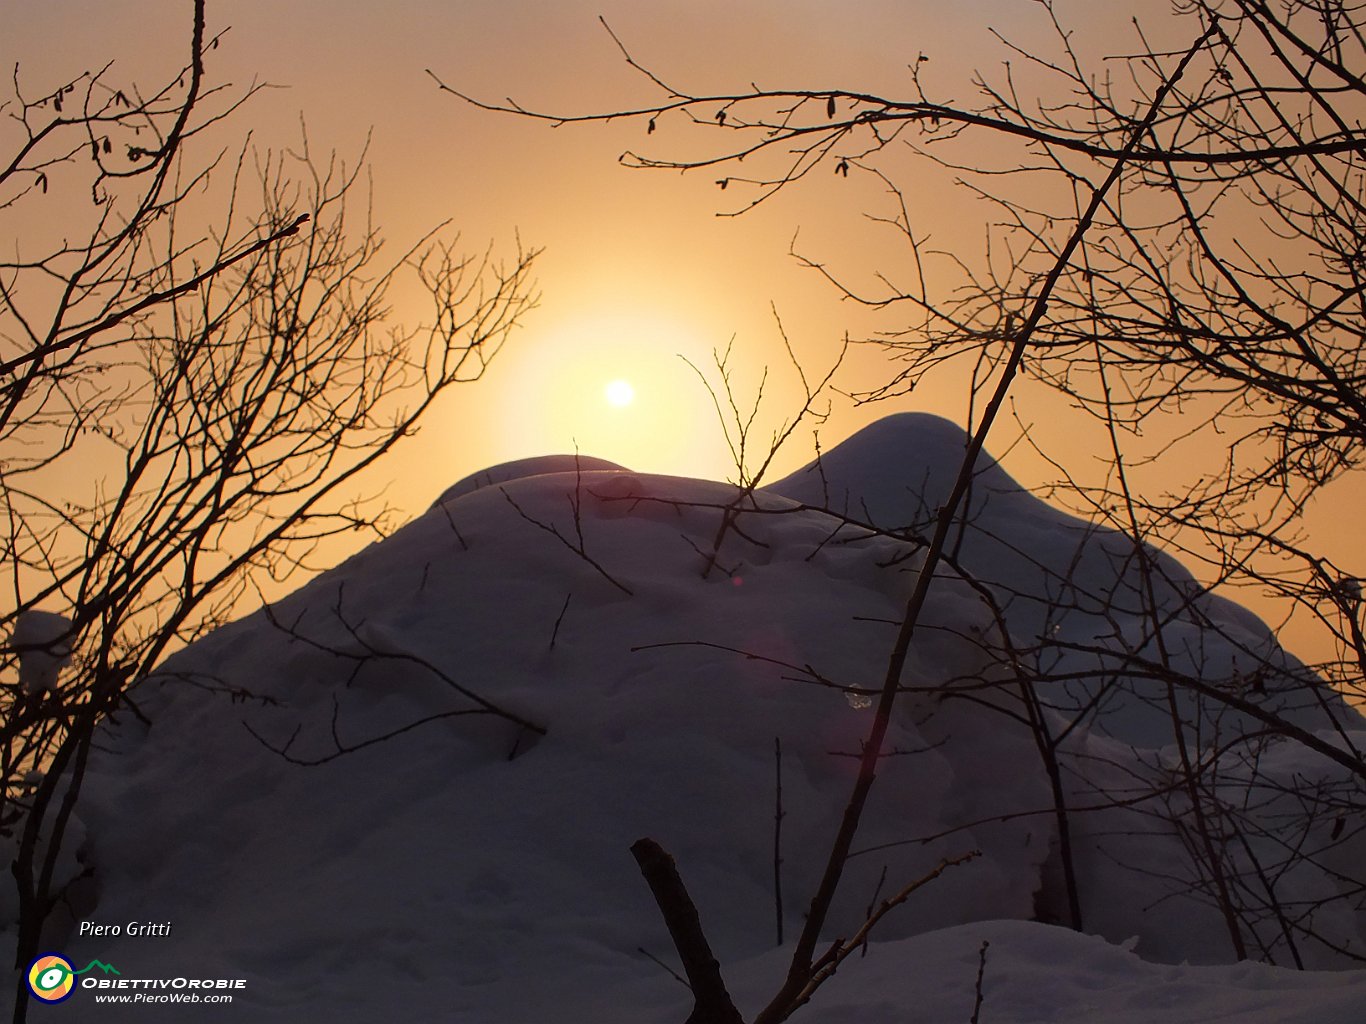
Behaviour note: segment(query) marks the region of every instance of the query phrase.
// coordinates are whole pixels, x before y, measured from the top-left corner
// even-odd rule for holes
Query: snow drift
[[[732,485],[638,474],[561,456],[492,468],[453,487],[422,517],[286,598],[179,653],[136,692],[150,729],[130,715],[108,723],[81,802],[91,874],[47,943],[82,962],[96,957],[134,976],[231,976],[249,980],[233,1008],[202,1007],[202,1019],[280,1020],[682,1021],[689,994],[650,957],[673,961],[668,935],[628,852],[646,834],[674,854],[742,1010],[761,1004],[781,977],[774,881],[776,779],[782,769],[781,908],[792,940],[839,820],[899,616],[922,560],[914,530],[943,498],[964,446],[961,430],[927,416],[888,418],[747,503],[712,555],[723,511],[738,499]],[[873,902],[965,850],[982,856],[947,873],[880,924],[866,960],[851,960],[802,1015],[819,1022],[968,1019],[980,940],[991,940],[982,1020],[1094,1020],[1096,1006],[1119,1006],[1111,1020],[1203,1021],[1218,1006],[1251,1021],[1360,1020],[1366,973],[1302,974],[1266,966],[1157,968],[1153,962],[1230,963],[1227,929],[1176,827],[1182,795],[1163,783],[1174,758],[1149,680],[1116,677],[1148,648],[1132,546],[1043,505],[983,458],[956,568],[941,569],[914,644],[885,758],[828,931],[849,935]],[[1197,589],[1171,558],[1143,552],[1159,571],[1171,629],[1186,639],[1179,669],[1215,681],[1260,661],[1277,667],[1262,699],[1310,730],[1328,729],[1330,711],[1360,729],[1338,702],[1306,699],[1297,667],[1253,616]],[[1330,854],[1285,867],[1277,890],[1313,929],[1249,912],[1248,939],[1258,953],[1286,964],[1289,941],[1308,967],[1345,967],[1364,951],[1355,891],[1366,844],[1336,835]],[[1246,722],[1218,709],[1191,703],[1192,738],[1216,714],[1230,797],[1253,792],[1263,856],[1297,824],[1275,780],[1351,786],[1339,765],[1281,742],[1227,742]],[[1070,681],[1041,697],[1059,749],[1085,936],[1038,922],[1066,919],[1057,817],[1036,734],[1020,712],[1019,656]],[[79,937],[75,921],[172,921],[167,938]],[[151,1008],[100,1006],[100,1020],[149,1020]],[[1311,851],[1335,823],[1314,820],[1296,840]]]

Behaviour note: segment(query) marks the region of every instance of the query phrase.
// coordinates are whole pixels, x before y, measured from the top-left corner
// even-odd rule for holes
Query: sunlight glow
[[[616,407],[624,407],[632,403],[635,397],[635,391],[633,387],[628,381],[621,379],[616,379],[607,384],[604,390],[604,394],[609,404]]]
[[[460,476],[486,465],[535,455],[574,453],[605,459],[638,472],[725,479],[731,463],[711,399],[682,358],[697,366],[708,365],[712,341],[722,329],[690,316],[642,305],[615,309],[579,308],[555,323],[546,323],[498,356],[498,369],[462,405],[469,423],[487,425],[471,428],[487,441],[481,464],[467,463]]]

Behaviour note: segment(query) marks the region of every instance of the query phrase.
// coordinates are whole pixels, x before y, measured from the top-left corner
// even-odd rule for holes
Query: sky
[[[597,20],[600,13],[643,62],[698,89],[736,88],[750,81],[842,84],[891,90],[908,86],[907,64],[920,52],[960,54],[959,26],[935,18],[937,4],[844,4],[836,14],[814,3],[339,3],[238,1],[210,6],[211,28],[231,27],[209,64],[210,75],[242,86],[255,78],[281,87],[259,95],[221,132],[225,145],[249,129],[261,147],[294,143],[303,116],[313,148],[355,158],[370,132],[377,221],[397,248],[449,217],[469,250],[511,251],[515,238],[546,251],[538,265],[541,305],[478,387],[461,390],[437,416],[412,457],[435,478],[415,483],[398,473],[404,503],[420,509],[451,480],[494,462],[574,448],[642,469],[707,476],[734,473],[705,389],[679,356],[704,369],[733,340],[738,389],[750,393],[769,364],[773,425],[789,412],[778,390],[794,385],[773,317],[776,308],[806,369],[825,371],[844,332],[862,327],[854,311],[787,254],[798,232],[804,252],[838,256],[861,212],[829,182],[739,219],[715,216],[732,208],[709,176],[629,172],[615,164],[618,152],[643,141],[641,124],[558,130],[472,109],[440,91],[426,69],[471,94],[561,109],[608,108],[651,97]],[[19,60],[23,77],[74,72],[109,55],[150,82],[182,60],[190,4],[116,2],[93,7],[68,3],[26,4],[0,46],[5,64]],[[854,411],[847,401],[837,403],[829,440],[839,440],[885,410]],[[881,360],[869,352],[837,382],[849,390],[876,380]],[[602,389],[618,377],[632,381],[637,397],[629,407],[613,408]],[[971,14],[987,22],[1020,5],[979,3]],[[791,469],[811,456],[809,441],[784,460]]]
[[[873,272],[905,268],[903,255],[868,216],[891,212],[873,182],[822,176],[741,217],[725,217],[740,201],[716,188],[714,174],[629,171],[615,160],[628,147],[676,157],[687,143],[666,129],[647,140],[640,122],[558,128],[474,109],[438,89],[428,71],[471,96],[566,112],[623,108],[657,95],[622,59],[599,14],[643,65],[695,91],[787,85],[909,93],[909,64],[926,55],[921,71],[945,99],[971,100],[973,68],[997,69],[1009,55],[993,32],[1027,45],[1047,37],[1042,6],[1020,0],[980,0],[951,6],[928,0],[860,0],[839,5],[766,0],[636,3],[621,0],[401,2],[235,0],[209,4],[210,30],[230,29],[208,59],[211,79],[244,87],[255,79],[272,84],[215,134],[214,143],[235,148],[248,133],[261,148],[293,145],[304,120],[313,149],[355,160],[369,137],[376,220],[397,251],[448,218],[468,251],[513,252],[516,240],[545,250],[536,267],[541,301],[479,384],[456,389],[371,484],[406,515],[417,514],[454,480],[503,460],[577,450],[640,470],[720,479],[736,475],[707,390],[688,363],[709,372],[714,352],[731,346],[736,395],[749,400],[769,368],[757,433],[765,438],[795,412],[797,379],[782,348],[777,314],[808,376],[823,376],[846,333],[857,339],[895,325],[857,308],[789,254],[792,248],[867,281]],[[166,0],[109,0],[100,4],[4,0],[0,60],[35,85],[111,59],[129,78],[155,83],[184,62],[191,4]],[[1022,422],[1039,445],[1072,456],[1072,471],[1103,470],[1097,444],[1063,408],[1025,386],[990,446],[1020,480],[1037,485],[1057,474],[1017,438]],[[913,214],[932,245],[979,253],[988,211],[942,181],[913,179],[906,190]],[[913,409],[964,419],[963,379],[946,373],[906,399],[864,407],[836,395],[820,439],[825,450],[885,413]],[[1086,3],[1058,3],[1059,16],[1099,48],[1124,49],[1130,14],[1159,25],[1167,4],[1141,0],[1107,14]],[[891,374],[883,352],[857,346],[834,383],[846,393],[874,387]],[[1339,558],[1358,549],[1339,515],[1319,511],[1311,523]],[[801,430],[773,464],[775,476],[805,463],[813,453],[810,432]],[[396,291],[395,315],[412,322],[423,316],[420,295]],[[634,401],[613,405],[604,391],[619,379],[631,383]]]
[[[924,52],[948,96],[968,96],[968,69],[1000,60],[987,27],[1029,40],[1040,8],[1032,2],[809,2],[401,2],[222,0],[210,8],[214,28],[231,27],[208,66],[219,81],[276,83],[222,130],[222,145],[235,148],[249,129],[262,147],[292,144],[302,114],[315,148],[354,156],[370,134],[377,220],[399,249],[450,217],[471,251],[510,250],[515,236],[546,251],[538,270],[542,302],[480,384],[459,389],[375,482],[402,511],[416,516],[453,481],[492,463],[575,448],[645,471],[716,478],[734,474],[707,395],[681,356],[702,367],[734,338],[738,388],[754,389],[766,363],[773,373],[765,428],[791,413],[793,383],[773,320],[775,306],[809,374],[826,369],[841,337],[877,328],[787,255],[795,234],[804,251],[864,270],[886,264],[876,228],[864,220],[876,191],[830,177],[740,219],[715,216],[732,208],[708,175],[643,174],[618,168],[616,154],[643,141],[639,124],[561,130],[473,110],[439,92],[426,70],[473,94],[565,109],[624,106],[648,95],[596,20],[601,13],[643,62],[700,90],[782,82],[904,90],[907,64]],[[104,775],[90,813],[93,830],[104,825],[105,862],[128,874],[108,886],[108,914],[138,913],[139,886],[191,894],[170,912],[187,923],[177,938],[187,970],[260,951],[259,935],[280,936],[300,958],[259,971],[295,999],[316,976],[373,994],[371,937],[360,936],[358,960],[335,960],[333,924],[370,899],[398,917],[429,914],[435,935],[450,931],[425,879],[461,877],[444,859],[474,847],[421,824],[465,821],[433,777],[471,787],[471,805],[522,815],[510,832],[525,835],[525,821],[563,825],[575,844],[549,847],[556,865],[587,864],[615,881],[621,871],[601,854],[601,818],[560,814],[547,778],[572,788],[582,774],[522,775],[529,798],[490,801],[477,760],[437,731],[423,736],[431,755],[355,763],[354,784],[320,791],[313,777],[291,772],[283,801],[252,804],[247,795],[275,796],[279,765],[221,714],[213,720],[256,757],[222,788],[216,807],[265,807],[264,817],[221,815],[214,824],[223,844],[181,843],[191,818],[167,813],[165,842],[152,843],[128,806],[209,814],[196,774],[236,761],[206,756],[198,703],[185,702],[189,725],[156,730],[154,744]],[[432,578],[460,598],[439,602],[424,594],[433,530],[451,542],[435,516],[408,535],[412,560],[394,560],[392,547],[367,553],[380,626],[415,616],[424,628],[393,635],[439,648],[449,641],[451,608],[487,623],[464,639],[487,650],[459,668],[512,687],[540,687],[548,659],[539,642],[560,606],[562,576],[545,571],[540,559],[562,553],[538,534],[527,544],[502,503],[491,496],[480,534],[506,539],[481,566]],[[114,57],[137,79],[154,83],[180,65],[188,28],[188,0],[0,0],[0,61],[46,82]],[[631,551],[652,601],[601,603],[640,617],[640,629],[601,628],[588,598],[579,596],[560,653],[583,665],[581,689],[550,689],[564,704],[564,735],[587,751],[613,751],[626,737],[644,759],[692,744],[652,695],[666,691],[601,671],[600,645],[663,627],[701,634],[656,563],[662,542]],[[833,545],[814,582],[791,586],[805,558],[756,568],[754,585],[725,592],[792,606],[795,645],[832,644],[821,609],[854,586]],[[727,751],[708,762],[723,773],[720,793],[737,798],[767,791],[769,722],[726,701],[697,702],[688,677],[663,660],[648,681],[668,680],[707,728],[763,721],[761,754],[745,764],[752,784],[735,786]],[[962,416],[962,394],[951,376],[898,404],[858,409],[838,398],[821,440],[827,449],[871,420],[903,408]],[[327,672],[236,634],[221,637],[245,679],[260,681],[268,668],[321,704]],[[945,245],[979,246],[982,218],[928,181],[911,190],[930,232]],[[496,910],[540,921],[545,905],[485,867],[466,863],[470,888],[445,890],[460,907],[470,891]],[[209,886],[222,918],[200,909],[202,875],[229,864],[249,838],[267,870],[223,872],[250,892]],[[442,975],[424,933],[387,931],[384,962]],[[1019,412],[1045,446],[1075,432],[1075,420],[1025,390]],[[1197,1014],[1228,1002],[1224,984],[1193,1000],[1189,983],[1223,977],[1166,969],[1162,994]],[[997,938],[999,983],[1031,1000],[1053,963],[1019,986],[1008,968],[1041,940]],[[888,371],[877,351],[861,351],[838,382],[851,391],[877,383]],[[733,848],[688,860],[701,889],[735,869]],[[736,629],[777,616],[726,613],[732,605],[693,600],[685,608]],[[1052,474],[1021,445],[1004,459],[1021,481],[1035,484]],[[315,852],[333,843],[367,852],[384,843],[381,857],[340,857],[319,877]],[[609,797],[632,771],[606,758],[595,771]],[[811,456],[802,437],[773,467],[779,477]],[[659,756],[659,779],[672,786],[693,762]],[[1133,995],[1157,990],[1156,980],[1125,958]],[[401,715],[431,698],[429,679],[419,678],[412,698],[386,710]],[[1096,999],[1089,975],[1067,975],[1068,998]],[[482,931],[457,967],[477,971],[489,944]],[[927,977],[966,989],[971,961]],[[634,402],[612,406],[604,391],[615,380],[632,382]],[[562,493],[533,486],[527,494],[563,515]],[[505,606],[483,601],[488,579],[509,584]],[[279,932],[281,907],[317,910],[295,915],[299,932]],[[166,780],[183,788],[183,803],[155,799]],[[624,524],[674,538],[672,528],[642,519]],[[396,313],[417,319],[417,299],[400,295]],[[262,881],[297,901],[261,899]],[[1006,422],[993,450],[1009,448],[1015,428]],[[668,723],[660,744],[638,722]],[[993,766],[1000,758],[965,755],[962,765]],[[643,923],[656,917],[633,882]],[[748,984],[757,991],[772,966],[761,964]],[[418,796],[401,807],[392,800],[395,786]],[[1289,1020],[1291,993],[1284,1011],[1246,1019]],[[580,786],[586,807],[610,807]],[[1058,960],[1081,958],[1058,939]],[[547,963],[573,963],[548,945]],[[741,695],[757,705],[769,697],[763,689]],[[999,741],[994,718],[981,735]],[[977,932],[960,943],[970,958]],[[1085,1005],[1069,1019],[1095,1019]]]

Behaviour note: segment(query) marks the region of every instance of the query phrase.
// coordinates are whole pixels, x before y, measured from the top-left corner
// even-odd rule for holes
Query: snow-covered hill
[[[1336,695],[1305,685],[1311,678],[1298,660],[1280,649],[1268,628],[1247,609],[1203,589],[1177,560],[1114,531],[1062,514],[1018,486],[992,458],[982,455],[967,499],[962,534],[955,533],[953,547],[959,566],[976,579],[990,584],[1019,646],[1029,649],[1040,671],[1057,681],[1048,697],[1059,708],[1087,709],[1105,687],[1095,718],[1109,734],[1140,745],[1159,746],[1171,741],[1172,725],[1164,687],[1132,671],[1133,661],[1165,662],[1174,672],[1239,687],[1255,676],[1263,690],[1262,703],[1310,730],[1326,726],[1324,699],[1333,714],[1350,714]],[[815,462],[770,487],[772,491],[809,504],[823,506],[886,529],[932,532],[932,520],[952,490],[968,439],[959,427],[938,417],[908,413],[884,418]],[[1251,730],[1257,724],[1222,707],[1204,709],[1187,693],[1180,708],[1191,735],[1216,712],[1226,729]],[[1161,623],[1161,652],[1153,623]]]
[[[748,1014],[774,989],[786,965],[776,945],[774,859],[777,770],[782,772],[781,878],[787,942],[793,938],[838,823],[898,618],[920,562],[915,540],[886,532],[920,523],[947,491],[964,442],[958,428],[926,416],[896,416],[875,425],[750,503],[710,557],[733,487],[550,457],[491,469],[450,488],[427,514],[266,610],[223,629],[175,657],[137,692],[151,729],[127,715],[108,725],[80,807],[94,879],[48,944],[82,963],[97,957],[133,977],[243,977],[234,1007],[97,1007],[87,1020],[682,1022],[690,995],[651,956],[672,964],[673,947],[628,848],[648,834],[675,855],[736,998]],[[915,641],[885,759],[828,932],[849,935],[880,888],[884,897],[955,853],[982,852],[921,891],[880,925],[866,959],[851,959],[798,1019],[820,1022],[968,1021],[981,941],[990,940],[981,1021],[1129,1021],[1358,1022],[1366,1018],[1366,972],[1299,973],[1272,966],[1157,966],[1232,961],[1226,925],[1188,856],[1172,774],[1171,727],[1158,728],[1150,683],[1116,675],[1119,655],[1148,649],[1143,606],[1131,602],[1136,561],[1120,536],[1095,533],[1023,492],[989,460],[977,480],[957,571],[942,570]],[[1366,843],[1331,820],[1297,819],[1271,782],[1350,786],[1341,767],[1288,743],[1228,743],[1243,718],[1221,715],[1221,795],[1265,831],[1250,838],[1265,863],[1294,835],[1300,851],[1329,851],[1277,873],[1277,890],[1303,927],[1290,938],[1308,965],[1342,967],[1366,952],[1357,902]],[[1185,670],[1216,681],[1279,651],[1254,616],[1206,594],[1170,558],[1152,553]],[[1059,745],[1086,936],[1041,922],[1067,919],[1054,798],[1007,648],[1071,681],[1040,693]],[[1258,697],[1313,730],[1330,723],[1287,686],[1297,665],[1285,656],[1285,678]],[[1249,944],[1290,963],[1285,921],[1248,911]],[[79,936],[75,923],[171,922],[169,937]],[[882,529],[873,532],[808,506],[822,503]],[[1099,718],[1078,710],[1099,693]]]

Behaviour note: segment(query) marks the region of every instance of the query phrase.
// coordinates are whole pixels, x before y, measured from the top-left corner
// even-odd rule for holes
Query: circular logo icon
[[[75,974],[71,963],[59,954],[47,953],[40,956],[32,962],[27,973],[28,986],[32,994],[40,1000],[50,1003],[60,1002],[72,996],[75,986]]]

